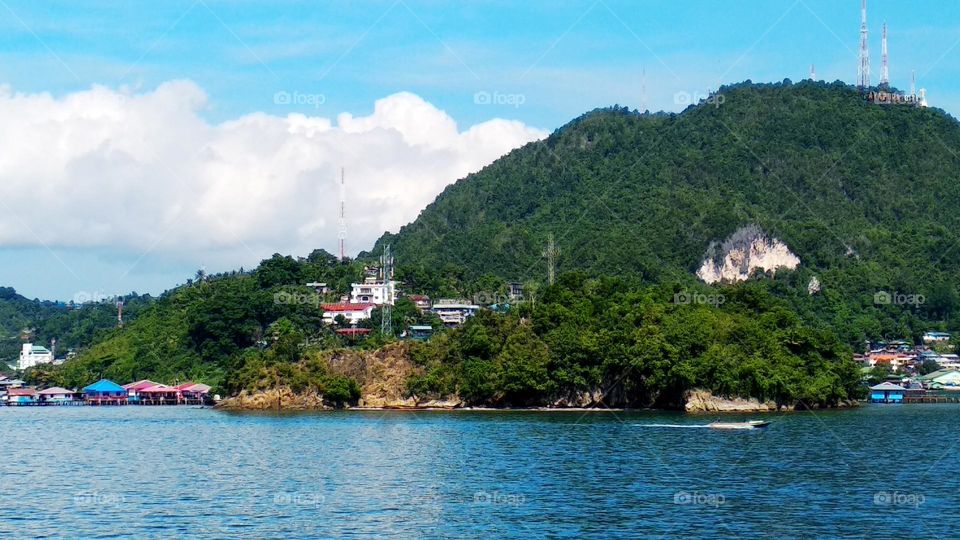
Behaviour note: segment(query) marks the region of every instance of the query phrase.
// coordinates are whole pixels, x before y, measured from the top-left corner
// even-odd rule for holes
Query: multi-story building
[[[26,343],[22,347],[17,366],[18,370],[24,370],[40,364],[49,364],[54,362],[54,354],[49,350],[43,346]]]
[[[474,304],[470,304],[460,300],[448,299],[439,299],[433,305],[431,311],[435,313],[447,326],[458,326],[464,323],[470,317],[476,314],[479,310],[480,306]]]
[[[350,303],[371,303],[377,305],[394,305],[396,296],[396,282],[391,280],[380,280],[375,277],[366,277],[363,283],[353,283],[350,298]]]

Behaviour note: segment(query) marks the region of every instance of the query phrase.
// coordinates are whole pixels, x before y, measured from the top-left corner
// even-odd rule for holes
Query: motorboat
[[[752,421],[738,422],[727,422],[717,421],[710,423],[707,427],[714,429],[745,430],[750,429],[757,429],[764,428],[770,425],[770,421],[760,420],[750,420]]]

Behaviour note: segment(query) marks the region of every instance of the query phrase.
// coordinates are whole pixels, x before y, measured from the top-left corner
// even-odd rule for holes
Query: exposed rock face
[[[406,381],[421,370],[410,360],[408,343],[394,343],[374,351],[360,351],[344,350],[334,352],[328,362],[331,372],[353,378],[360,385],[361,395],[358,405],[362,408],[408,408],[417,406],[417,400],[413,397],[406,396]]]
[[[553,402],[551,407],[560,408],[583,408],[595,406],[602,403],[605,396],[602,390],[598,388],[591,391],[578,391],[562,397]]]
[[[316,394],[296,394],[289,388],[285,386],[251,394],[244,391],[237,396],[224,399],[216,407],[227,410],[314,410],[331,408],[324,404],[323,396]]]
[[[754,398],[748,399],[739,398],[729,399],[718,397],[707,391],[701,390],[691,390],[685,394],[685,412],[690,413],[719,412],[770,412],[778,410],[776,403],[772,402],[763,403]]]
[[[800,264],[800,260],[781,240],[767,236],[757,225],[749,225],[739,229],[721,244],[713,242],[708,249],[705,259],[697,272],[697,276],[707,283],[734,282],[746,280],[755,269],[774,272],[781,267],[794,269]]]

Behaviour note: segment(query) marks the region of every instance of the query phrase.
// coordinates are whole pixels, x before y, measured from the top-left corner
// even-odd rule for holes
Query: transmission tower
[[[884,88],[889,88],[889,69],[888,62],[887,27],[886,23],[884,23],[882,29],[882,62],[880,86]]]
[[[543,254],[547,259],[547,266],[548,284],[553,285],[555,281],[556,258],[560,255],[560,250],[556,247],[553,234],[551,232],[548,237],[548,241],[547,248]]]
[[[858,87],[862,90],[868,89],[871,85],[870,80],[870,67],[868,41],[867,16],[867,4],[866,0],[861,0],[861,19],[860,42],[858,77]]]
[[[124,303],[122,299],[121,299],[116,302],[117,308],[117,324],[118,328],[123,328],[124,324],[123,319],[123,307]]]
[[[338,225],[339,230],[338,233],[340,253],[340,260],[343,261],[346,259],[345,250],[345,241],[347,234],[347,229],[345,215],[346,192],[344,179],[345,175],[344,168],[341,168],[340,199],[340,209]]]
[[[390,245],[388,243],[384,248],[381,258],[381,264],[383,295],[383,302],[381,310],[381,333],[385,336],[389,336],[393,335],[392,322],[392,315],[393,299],[391,294],[393,274],[393,258]]]

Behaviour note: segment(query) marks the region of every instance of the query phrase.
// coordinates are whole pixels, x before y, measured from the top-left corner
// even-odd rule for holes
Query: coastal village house
[[[904,394],[906,390],[904,387],[893,383],[886,382],[870,387],[870,401],[873,403],[902,403],[904,398]]]
[[[73,403],[77,401],[77,391],[67,389],[60,387],[54,387],[38,391],[40,404],[44,404],[57,405]]]
[[[195,400],[200,401],[204,401],[209,394],[212,388],[206,384],[189,382],[175,387],[178,391],[183,399],[187,401]]]
[[[954,369],[942,369],[919,377],[918,380],[923,384],[925,388],[934,389],[951,389],[960,391],[960,370]]]
[[[16,406],[33,405],[38,403],[38,395],[36,390],[31,388],[10,388],[7,392],[7,404],[11,406]]]
[[[149,380],[141,380],[123,385],[123,388],[127,391],[128,401],[131,403],[137,403],[140,399],[140,393],[143,389],[155,386],[160,383]]]
[[[101,405],[102,404],[126,404],[128,399],[128,391],[123,387],[112,381],[105,379],[101,380],[86,387],[82,391],[85,399],[88,403]]]

